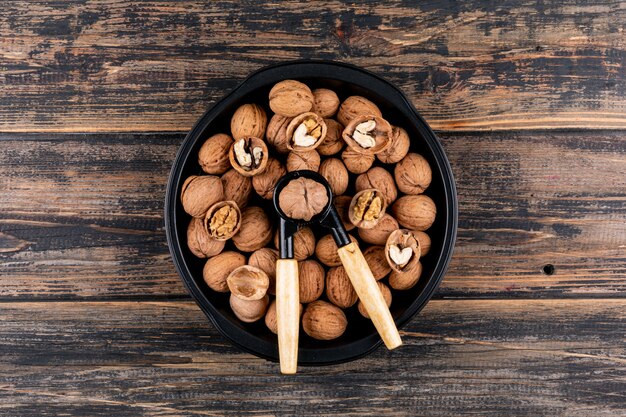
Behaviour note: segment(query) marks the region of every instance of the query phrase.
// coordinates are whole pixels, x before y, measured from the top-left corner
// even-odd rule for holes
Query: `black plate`
[[[168,244],[177,270],[187,288],[200,307],[221,333],[234,344],[255,355],[275,361],[278,357],[276,336],[265,327],[263,320],[252,324],[244,324],[236,318],[229,307],[228,295],[215,293],[202,280],[202,269],[205,261],[192,256],[186,245],[186,231],[189,220],[180,203],[180,188],[187,176],[201,173],[196,155],[204,140],[215,133],[228,133],[231,116],[238,106],[248,102],[267,103],[268,92],[275,83],[287,79],[296,79],[306,83],[312,88],[326,87],[334,90],[342,100],[351,95],[359,95],[369,98],[379,106],[384,116],[391,124],[404,127],[411,138],[411,151],[420,153],[430,162],[434,178],[426,193],[435,201],[438,211],[435,223],[428,231],[432,241],[430,253],[423,258],[423,272],[418,284],[409,291],[395,291],[391,311],[398,326],[403,326],[425,306],[442,279],[451,258],[456,236],[458,211],[455,184],[449,163],[438,138],[399,89],[375,74],[349,64],[324,61],[296,61],[270,66],[255,72],[202,116],[184,140],[175,159],[168,182],[165,206],[165,221]],[[356,359],[369,353],[382,343],[370,321],[360,316],[354,307],[346,311],[349,322],[348,329],[341,337],[331,341],[317,341],[300,332],[299,365],[332,364]],[[272,202],[256,201],[269,212]]]

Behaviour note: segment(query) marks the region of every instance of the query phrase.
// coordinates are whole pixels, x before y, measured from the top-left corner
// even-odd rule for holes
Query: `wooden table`
[[[0,13],[0,414],[10,416],[79,415],[353,415],[487,415],[626,416],[626,43],[624,2],[607,0],[418,2],[352,3],[329,2],[273,3],[222,1],[135,2],[117,1],[4,1]],[[299,58],[335,59],[361,65],[400,85],[441,137],[456,174],[460,204],[460,229],[452,265],[434,300],[403,331],[406,346],[393,353],[381,349],[366,358],[338,366],[303,369],[296,377],[279,376],[277,365],[240,352],[217,333],[185,291],[173,267],[165,240],[163,220],[164,189],[170,165],[185,134],[202,112],[254,70],[270,63]]]

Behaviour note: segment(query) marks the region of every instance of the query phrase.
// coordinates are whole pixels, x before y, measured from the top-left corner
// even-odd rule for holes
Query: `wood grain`
[[[623,31],[626,10],[620,0],[508,2],[468,1],[450,3],[406,1],[370,2],[298,2],[108,1],[63,2],[42,0],[5,2],[0,12],[0,132],[186,131],[206,108],[250,73],[267,64],[302,58],[335,59],[357,64],[382,75],[401,87],[434,128],[441,130],[480,130],[558,128],[626,128],[626,38]]]
[[[460,204],[459,235],[451,267],[439,291],[438,297],[623,297],[626,293],[626,222],[626,143],[621,132],[545,132],[541,133],[455,134],[441,135],[456,176]],[[169,167],[183,137],[179,135],[12,135],[0,137],[0,266],[1,276],[0,299],[130,298],[135,297],[187,297],[169,258],[163,227],[163,201]],[[554,274],[546,275],[541,269],[546,265],[554,265]]]
[[[193,303],[184,301],[156,302],[43,302],[3,303],[0,312],[0,380],[1,414],[31,416],[46,414],[133,415],[303,415],[446,416],[458,414],[560,416],[626,416],[625,393],[626,350],[623,343],[626,319],[626,300],[529,300],[433,301],[403,332],[404,346],[392,352],[382,349],[363,359],[339,366],[304,368],[294,377],[280,376],[277,365],[240,352],[216,333]]]

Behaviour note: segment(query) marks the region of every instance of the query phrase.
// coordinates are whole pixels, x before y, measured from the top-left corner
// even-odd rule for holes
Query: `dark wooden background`
[[[12,416],[81,415],[374,415],[437,415],[619,416],[626,412],[626,3],[606,0],[452,1],[323,2],[61,1],[0,1],[0,415]],[[177,277],[166,246],[162,213],[166,176],[184,134],[204,110],[255,69],[271,63],[300,58],[336,59],[361,65],[400,85],[441,137],[457,179],[460,204],[459,237],[450,270],[431,304],[403,330],[406,346],[392,353],[381,349],[364,359],[334,367],[306,368],[293,378],[279,375],[277,365],[240,352],[219,336],[190,298]]]

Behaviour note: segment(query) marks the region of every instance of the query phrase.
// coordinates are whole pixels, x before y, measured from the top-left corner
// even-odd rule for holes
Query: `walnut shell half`
[[[215,204],[208,209],[204,222],[204,226],[207,232],[213,239],[225,241],[229,239],[239,231],[241,224],[241,213],[239,208],[234,201],[223,201]]]
[[[263,318],[269,304],[269,298],[267,295],[258,300],[244,300],[231,294],[230,299],[230,305],[237,318],[244,322],[249,323],[255,322]]]
[[[391,136],[391,126],[386,120],[381,117],[370,115],[357,116],[347,125],[342,134],[344,141],[353,149],[359,153],[373,155],[381,152],[389,147],[391,143],[390,134]]]
[[[327,126],[322,118],[316,114],[311,112],[306,112],[295,117],[288,125],[286,133],[289,140],[286,145],[290,150],[301,151],[313,150],[319,146],[325,138],[327,130]]]
[[[232,294],[241,299],[250,301],[255,300],[259,300],[265,296],[269,287],[269,277],[261,269],[247,265],[242,265],[232,271],[227,278],[227,284]]]
[[[383,216],[384,216],[387,205],[385,197],[378,189],[366,189],[357,193],[352,200],[348,211],[349,219],[356,227],[363,229],[371,229],[375,227]]]
[[[397,272],[403,272],[406,270],[411,270],[415,264],[419,261],[421,254],[419,243],[411,230],[399,229],[391,233],[387,240],[384,251],[387,262],[392,269]]]
[[[263,140],[255,137],[244,137],[234,142],[229,151],[229,159],[233,168],[242,175],[250,177],[260,173],[265,170],[269,158],[269,154],[267,146]]]

